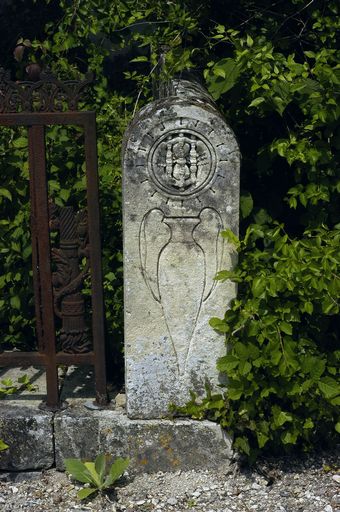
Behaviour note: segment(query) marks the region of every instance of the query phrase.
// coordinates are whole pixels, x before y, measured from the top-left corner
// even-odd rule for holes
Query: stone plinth
[[[170,402],[182,405],[188,401],[190,389],[202,394],[207,383],[214,388],[219,382],[215,361],[225,352],[223,336],[213,331],[207,322],[214,316],[222,316],[231,299],[235,297],[235,287],[231,282],[219,283],[213,280],[218,270],[229,269],[234,265],[233,252],[221,235],[223,229],[230,228],[237,234],[239,203],[239,149],[234,135],[205,91],[197,84],[181,80],[173,82],[170,96],[149,104],[138,113],[125,136],[123,152],[124,275],[125,303],[125,345],[127,413],[130,418],[160,418],[168,416]]]
[[[0,452],[0,470],[4,471],[18,471],[23,470],[46,469],[53,466],[54,462],[53,429],[53,417],[52,413],[40,411],[36,406],[28,407],[17,405],[13,406],[1,402],[0,419],[0,437],[9,447],[8,449]]]
[[[121,394],[115,397],[107,408],[100,410],[93,409],[94,391],[92,378],[93,368],[75,368],[66,376],[61,399],[68,401],[69,407],[56,413],[47,412],[39,409],[37,404],[43,396],[24,391],[17,394],[16,399],[3,400],[0,409],[0,438],[9,445],[9,449],[0,452],[0,472],[11,472],[48,469],[54,465],[60,470],[64,470],[64,459],[73,457],[88,461],[94,460],[99,453],[104,453],[114,459],[120,456],[130,458],[129,470],[130,475],[163,471],[191,470],[207,468],[218,471],[228,467],[233,456],[230,437],[216,424],[209,421],[196,421],[188,419],[161,420],[128,419],[125,412],[125,396]],[[32,367],[24,370],[39,387],[38,393],[44,389],[45,376]],[[12,373],[12,378],[16,378],[17,374]]]
[[[110,454],[113,460],[119,456],[130,458],[129,473],[133,474],[200,469],[204,466],[210,469],[222,470],[229,466],[232,455],[230,438],[225,434],[217,424],[208,421],[180,420],[131,420],[123,413],[111,410],[103,411],[87,411],[80,407],[55,414],[54,425],[57,469],[64,469],[64,459],[72,457],[79,458],[83,460],[92,460],[100,453]]]

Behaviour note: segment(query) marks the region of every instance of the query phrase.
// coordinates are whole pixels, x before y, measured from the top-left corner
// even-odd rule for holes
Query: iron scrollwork
[[[84,89],[93,82],[93,74],[87,73],[84,80],[68,80],[62,81],[57,79],[49,70],[41,71],[34,76],[35,80],[15,81],[11,81],[10,72],[0,67],[0,113],[29,112],[55,112],[67,110],[72,111],[76,111],[83,94]]]
[[[89,274],[90,262],[86,210],[82,210],[76,213],[72,206],[60,207],[50,201],[50,232],[59,231],[59,247],[52,247],[51,256],[55,269],[52,274],[52,279],[55,315],[62,320],[62,325],[59,340],[62,351],[72,353],[84,353],[90,351],[92,346],[88,329],[86,325],[85,310],[85,300],[82,292],[84,281]],[[80,262],[84,258],[86,262],[84,266],[80,271]]]

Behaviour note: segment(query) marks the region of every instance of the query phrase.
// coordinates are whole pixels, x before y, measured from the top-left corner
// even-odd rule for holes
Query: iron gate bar
[[[38,238],[36,222],[36,209],[37,209],[35,193],[35,174],[32,170],[29,164],[29,188],[31,212],[30,213],[30,220],[32,248],[32,268],[39,269],[38,250]],[[44,350],[42,326],[41,307],[41,293],[38,272],[33,272],[33,278],[34,300],[35,304],[36,326],[37,340],[38,350],[42,352]],[[29,154],[33,154],[31,150]]]
[[[87,122],[84,127],[85,133],[85,156],[87,185],[88,231],[90,246],[90,257],[92,276],[91,275],[92,299],[92,327],[95,367],[102,370],[95,373],[96,389],[96,399],[99,404],[103,405],[107,402],[106,381],[106,363],[105,344],[99,342],[104,339],[104,316],[101,259],[101,246],[99,226],[100,226],[99,210],[98,206],[99,200],[97,158],[96,131],[96,124],[95,119],[91,122]]]
[[[36,351],[30,352],[23,352],[19,351],[13,352],[9,351],[5,351],[0,354],[0,366],[23,366],[29,364],[46,366],[47,354]],[[76,354],[61,352],[57,352],[55,358],[57,365],[62,364],[69,366],[73,364],[79,366],[95,365],[94,353],[90,352],[81,354]]]
[[[38,320],[38,352],[0,352],[0,366],[16,366],[24,364],[36,364],[46,367],[47,387],[47,408],[54,409],[60,408],[57,368],[57,364],[93,365],[95,369],[96,402],[100,405],[107,404],[105,349],[104,324],[104,307],[102,283],[100,228],[96,133],[96,114],[92,111],[54,112],[20,112],[0,113],[0,126],[28,126],[29,148],[32,241],[32,264],[39,268],[40,282],[34,280],[34,290],[41,289],[41,298],[35,295],[36,305],[36,316]],[[86,353],[76,353],[56,352],[51,265],[50,245],[48,219],[49,219],[45,154],[45,127],[49,125],[80,125],[84,128],[87,193],[88,230],[90,253],[93,351]],[[39,327],[40,314],[44,328]],[[39,194],[39,205],[35,202]]]
[[[35,188],[33,200],[35,217],[34,222],[38,244],[39,283],[41,298],[41,315],[43,328],[42,337],[42,345],[47,356],[46,361],[46,375],[47,395],[46,406],[50,408],[56,407],[59,402],[58,373],[55,360],[56,344],[52,282],[49,225],[48,195],[46,169],[45,138],[45,127],[41,125],[35,125],[28,128],[29,155],[29,167],[32,175]],[[37,272],[38,269],[34,269],[33,274]]]
[[[8,126],[15,126],[52,125],[56,124],[63,125],[77,125],[84,126],[88,123],[95,122],[96,116],[95,111],[81,111],[77,112],[72,111],[68,112],[30,112],[8,113],[0,113],[1,125]]]

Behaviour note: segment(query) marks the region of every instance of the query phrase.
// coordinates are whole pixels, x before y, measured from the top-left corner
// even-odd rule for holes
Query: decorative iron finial
[[[74,111],[78,110],[78,103],[82,99],[84,90],[87,87],[93,82],[93,73],[87,73],[84,80],[70,80],[62,81],[57,79],[49,70],[41,71],[38,65],[34,65],[34,70],[30,64],[27,70],[30,80],[24,81],[12,81],[8,70],[0,68],[0,113],[31,112],[55,112],[68,110]]]

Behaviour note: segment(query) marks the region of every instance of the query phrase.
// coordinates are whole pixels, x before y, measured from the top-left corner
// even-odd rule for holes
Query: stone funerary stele
[[[169,96],[150,103],[137,114],[126,133],[123,148],[124,301],[127,413],[130,418],[160,418],[169,416],[169,403],[184,405],[190,398],[189,390],[202,394],[207,383],[214,388],[220,382],[215,362],[225,351],[224,336],[215,332],[209,325],[209,319],[214,316],[222,317],[231,299],[235,297],[235,286],[229,282],[215,282],[214,277],[219,270],[232,268],[235,258],[234,251],[220,234],[226,227],[238,233],[240,155],[236,139],[207,93],[199,84],[184,80],[173,80]]]

